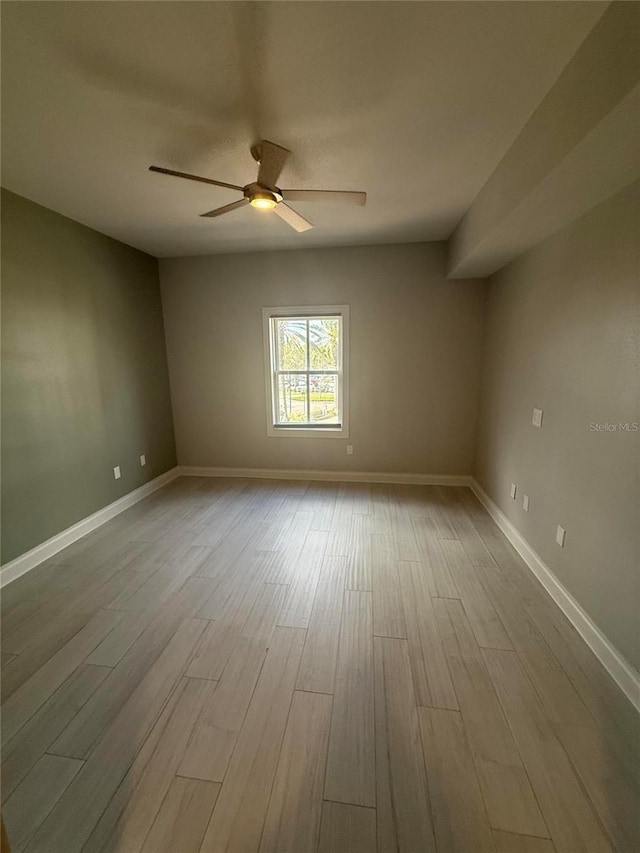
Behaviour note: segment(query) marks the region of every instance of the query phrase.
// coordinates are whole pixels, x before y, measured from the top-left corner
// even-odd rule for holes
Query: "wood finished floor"
[[[639,718],[566,620],[535,580],[467,488],[181,478],[8,586],[3,592],[3,703],[2,800],[13,853],[197,853],[204,850],[244,853],[585,853],[640,851]]]

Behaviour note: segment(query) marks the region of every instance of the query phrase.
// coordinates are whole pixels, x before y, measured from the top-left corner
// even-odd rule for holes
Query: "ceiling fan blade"
[[[285,163],[291,152],[289,150],[267,140],[262,140],[259,146],[260,156],[260,163],[258,177],[258,183],[267,187],[275,188],[280,174]]]
[[[289,225],[298,232],[303,232],[313,228],[313,225],[307,220],[283,202],[276,205],[273,211]]]
[[[205,183],[216,186],[237,190],[243,192],[243,187],[236,185],[207,178],[151,165],[148,169],[151,171],[174,176]]]
[[[219,216],[245,206],[251,202],[246,198],[240,200],[218,208],[199,215],[202,217],[214,217]]]
[[[344,203],[363,206],[366,204],[367,196],[366,192],[350,191],[310,190],[287,189],[281,191],[284,199],[288,201],[324,201],[336,203]]]

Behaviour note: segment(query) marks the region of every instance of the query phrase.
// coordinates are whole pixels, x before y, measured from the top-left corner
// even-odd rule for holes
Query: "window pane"
[[[340,322],[338,318],[319,318],[310,320],[309,324],[310,368],[318,370],[338,370],[338,362]]]
[[[280,374],[278,378],[277,423],[307,423],[307,376],[296,374]]]
[[[307,327],[306,320],[296,318],[276,319],[277,366],[279,370],[307,370]]]
[[[311,422],[322,424],[339,424],[338,387],[338,376],[322,374],[318,375],[310,374],[310,398]]]

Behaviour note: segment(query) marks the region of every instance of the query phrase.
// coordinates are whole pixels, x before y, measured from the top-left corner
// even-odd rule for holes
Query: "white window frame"
[[[295,438],[303,437],[324,438],[349,438],[349,305],[334,305],[308,306],[262,308],[266,398],[267,436]],[[341,404],[342,425],[310,428],[306,425],[300,426],[280,426],[275,423],[275,412],[276,396],[275,392],[276,364],[275,342],[272,338],[272,320],[291,317],[302,318],[303,317],[340,316],[342,329],[340,361],[338,367],[338,397]]]

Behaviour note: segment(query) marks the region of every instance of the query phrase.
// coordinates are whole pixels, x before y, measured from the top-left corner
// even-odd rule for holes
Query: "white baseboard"
[[[508,518],[474,478],[470,478],[470,487],[518,553],[593,652],[610,675],[636,709],[640,712],[640,676],[602,632],[572,595],[560,582],[551,570],[523,537]]]
[[[179,476],[179,467],[173,468],[57,534],[34,548],[0,567],[0,587],[5,586],[82,537],[173,480]]]
[[[228,468],[187,466],[179,466],[180,476],[254,478],[347,482],[360,482],[429,485],[460,486],[470,486],[471,478],[467,475],[448,475],[347,471],[328,470]]]

